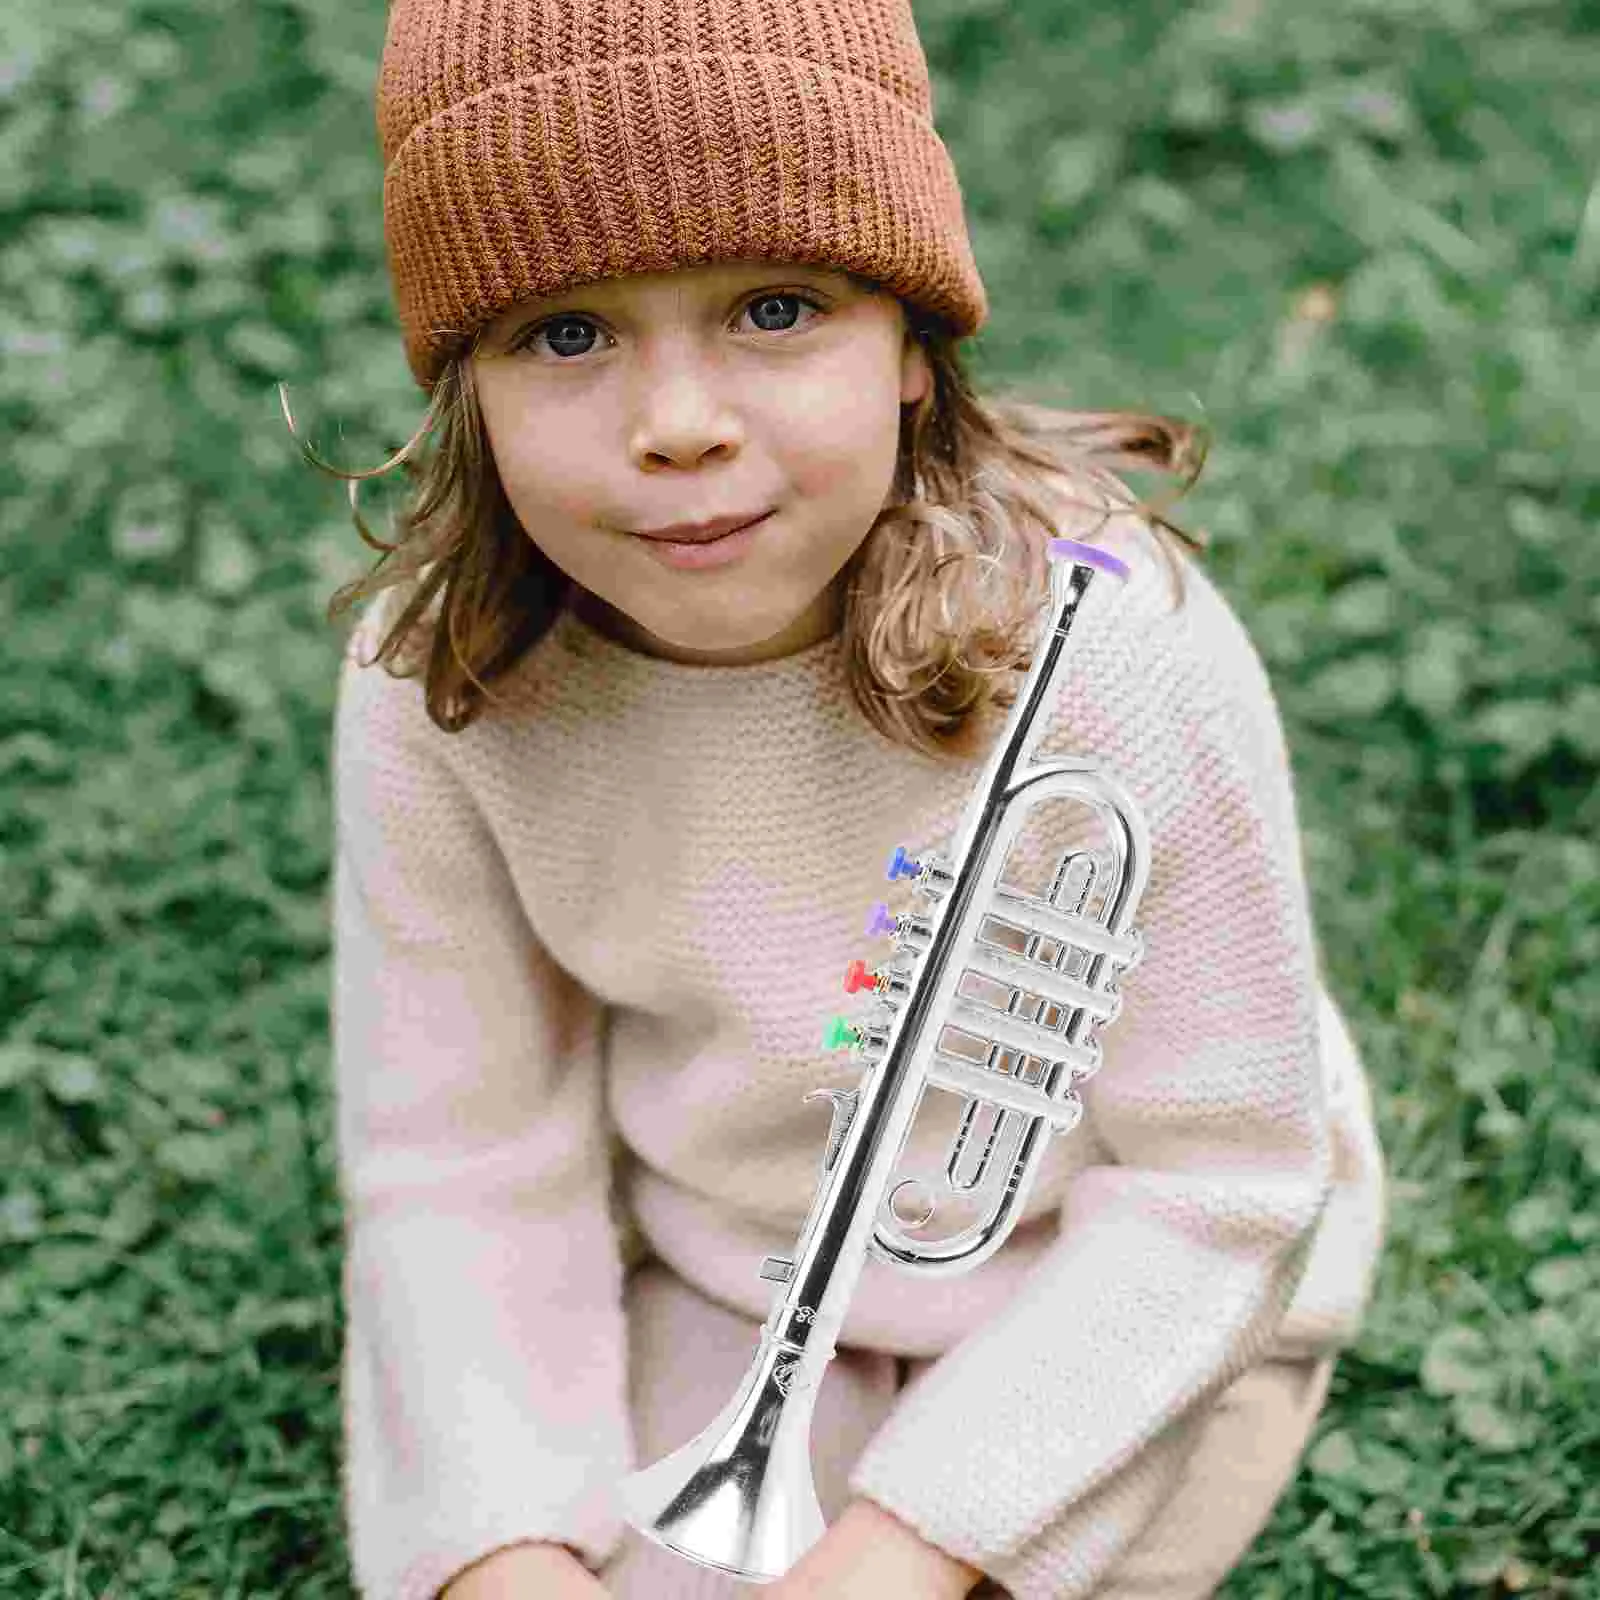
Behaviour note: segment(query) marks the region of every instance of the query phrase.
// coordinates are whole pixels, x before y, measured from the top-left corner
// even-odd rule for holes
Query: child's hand
[[[461,1573],[440,1592],[439,1600],[600,1600],[609,1593],[568,1547],[548,1542],[534,1542],[509,1547],[495,1552]]]
[[[763,1600],[880,1600],[887,1594],[901,1600],[962,1600],[983,1577],[982,1573],[922,1540],[915,1531],[872,1502],[859,1500],[852,1502],[814,1547],[783,1577],[763,1587]]]

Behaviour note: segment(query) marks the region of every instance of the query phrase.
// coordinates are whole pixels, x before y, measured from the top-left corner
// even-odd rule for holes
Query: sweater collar
[[[640,684],[647,682],[686,686],[754,687],[759,683],[781,683],[795,680],[844,682],[843,634],[839,631],[797,652],[769,660],[738,665],[680,662],[640,652],[610,637],[581,617],[570,604],[563,606],[551,628],[548,643],[554,649],[604,666],[605,670]]]

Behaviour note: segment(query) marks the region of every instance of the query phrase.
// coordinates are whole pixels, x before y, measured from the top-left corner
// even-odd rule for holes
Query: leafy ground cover
[[[1153,407],[1208,419],[1218,442],[1185,519],[1214,537],[1210,563],[1250,625],[1282,698],[1327,964],[1373,1074],[1393,1181],[1389,1245],[1367,1330],[1343,1360],[1304,1471],[1225,1596],[1600,1595],[1590,1564],[1600,1530],[1600,1270],[1594,1197],[1600,1162],[1600,800],[1600,448],[1599,10],[1587,0],[1232,0],[1087,8],[1046,0],[917,0],[943,129],[955,153],[995,314],[975,353],[984,377],[1084,405]],[[338,640],[320,606],[364,558],[338,490],[302,467],[277,417],[273,381],[286,377],[321,448],[366,466],[409,436],[419,414],[386,297],[370,95],[384,19],[379,1],[20,0],[8,8],[0,70],[0,531],[5,670],[0,691],[0,1595],[320,1596],[348,1594],[338,1510],[339,1225],[326,1074],[328,731]]]

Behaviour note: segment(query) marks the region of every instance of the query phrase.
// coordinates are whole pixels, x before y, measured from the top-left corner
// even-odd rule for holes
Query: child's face
[[[896,465],[901,405],[921,398],[932,379],[925,355],[905,334],[904,312],[894,295],[861,286],[840,271],[758,260],[614,278],[514,307],[490,324],[474,357],[474,376],[494,457],[509,503],[532,539],[579,587],[580,610],[632,647],[676,660],[736,664],[790,653],[828,636],[839,624],[841,570],[888,502]],[[638,530],[770,512],[760,527],[698,552],[717,564],[685,566]]]

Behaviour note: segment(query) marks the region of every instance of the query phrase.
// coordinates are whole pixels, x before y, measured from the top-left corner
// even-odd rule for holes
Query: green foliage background
[[[1344,1361],[1304,1470],[1226,1596],[1600,1594],[1590,1563],[1600,1529],[1600,1284],[1594,1199],[1600,1160],[1599,548],[1600,10],[1589,0],[1250,0],[1085,7],[1054,0],[917,0],[942,129],[956,157],[995,317],[974,351],[980,376],[1088,406],[1143,406],[1210,420],[1218,444],[1183,519],[1214,536],[1211,563],[1263,650],[1288,723],[1326,961],[1374,1076],[1393,1181],[1390,1240],[1368,1328]],[[0,689],[0,1595],[346,1595],[337,1492],[338,1223],[327,1087],[328,735],[339,638],[319,614],[334,584],[366,564],[339,490],[301,465],[277,414],[274,379],[288,378],[318,446],[353,465],[380,461],[420,419],[387,299],[371,95],[384,18],[380,0],[11,0],[0,36],[0,604],[6,665]]]

